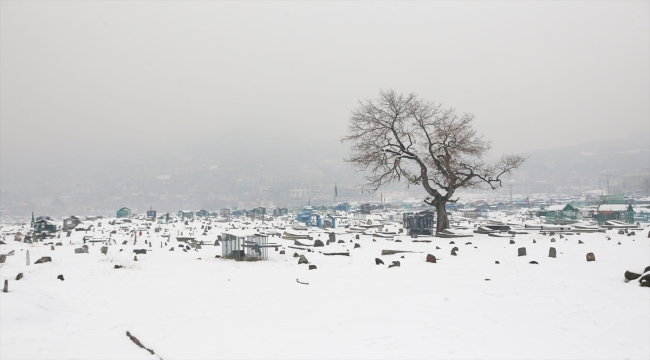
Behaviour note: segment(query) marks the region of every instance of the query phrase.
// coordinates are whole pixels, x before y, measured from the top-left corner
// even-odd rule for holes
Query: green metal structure
[[[129,218],[131,215],[131,211],[129,208],[125,207],[124,207],[116,211],[116,218]]]
[[[606,221],[610,220],[614,220],[623,221],[630,224],[634,224],[634,210],[630,204],[601,204],[598,208],[596,218],[598,223],[602,224]]]

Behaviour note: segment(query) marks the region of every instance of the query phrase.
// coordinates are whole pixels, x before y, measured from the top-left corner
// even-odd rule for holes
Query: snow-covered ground
[[[89,253],[75,254],[83,236],[93,234],[73,231],[71,236],[44,240],[64,243],[51,250],[49,245],[20,243],[7,236],[0,253],[16,252],[1,265],[0,278],[9,280],[9,293],[0,293],[0,359],[132,359],[303,358],[360,358],[643,359],[650,358],[650,288],[640,287],[637,281],[624,282],[623,273],[628,270],[640,273],[650,264],[650,241],[647,228],[635,236],[618,235],[615,231],[566,236],[516,235],[514,245],[508,239],[476,234],[471,238],[434,239],[429,243],[416,243],[403,236],[401,242],[367,235],[337,234],[337,239],[346,241],[308,251],[292,249],[293,241],[270,237],[269,241],[280,243],[287,254],[269,250],[269,261],[239,262],[214,257],[221,254],[220,246],[205,245],[202,249],[183,252],[174,237],[183,225],[162,225],[172,233],[172,242],[161,249],[162,233],[143,231],[135,247],[129,234],[112,234],[118,245],[110,245],[107,256],[100,253],[101,244],[89,245]],[[204,237],[197,228],[196,238],[212,244],[222,229],[215,226]],[[156,354],[152,355],[126,337],[127,330]],[[299,264],[293,254],[305,255],[316,271]],[[381,256],[382,250],[405,250],[414,252]],[[321,252],[343,252],[349,250],[350,256],[324,256]],[[133,249],[152,249],[134,261]],[[52,263],[34,264],[41,256],[52,256]],[[425,263],[426,254],[434,254],[438,263]],[[549,247],[557,248],[557,258],[548,258]],[[586,253],[593,252],[597,261],[586,262]],[[327,240],[326,233],[313,233],[315,239]],[[517,257],[519,247],[526,247],[527,256]],[[29,250],[32,264],[27,267],[25,251]],[[449,255],[453,246],[459,247],[458,256]],[[400,261],[400,267],[387,268],[394,261]],[[381,258],[386,265],[375,265],[375,258]],[[104,225],[105,237],[113,227]],[[16,282],[17,273],[25,276]]]

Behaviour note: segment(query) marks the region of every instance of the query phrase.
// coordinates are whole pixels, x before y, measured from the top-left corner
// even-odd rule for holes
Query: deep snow
[[[287,248],[294,242],[273,237],[268,241],[282,244],[287,254],[269,250],[269,261],[241,262],[214,258],[222,253],[219,246],[205,245],[202,250],[183,252],[175,240],[161,249],[162,237],[152,229],[138,238],[137,246],[128,235],[113,236],[119,245],[110,245],[107,256],[100,253],[101,244],[90,245],[89,254],[74,254],[85,232],[72,232],[72,237],[48,240],[65,244],[52,251],[49,246],[23,244],[8,237],[0,248],[1,254],[16,250],[0,268],[0,280],[9,279],[9,293],[0,293],[0,359],[159,359],[270,358],[403,358],[650,359],[650,289],[639,286],[637,281],[624,282],[623,273],[627,270],[642,272],[650,263],[650,240],[645,233],[634,236],[617,235],[615,231],[567,236],[551,244],[551,237],[538,234],[517,235],[513,246],[508,239],[475,234],[472,238],[435,239],[430,243],[414,243],[406,236],[400,242],[364,235],[356,241],[353,234],[336,234],[346,244],[333,244],[310,252]],[[319,268],[311,271],[291,256],[295,253],[302,254]],[[128,330],[157,355],[139,348],[125,335]],[[213,228],[208,235],[196,237],[211,244],[222,229]],[[382,249],[417,251],[412,253],[381,256]],[[350,256],[324,256],[317,251],[348,251]],[[153,250],[134,261],[133,248]],[[52,256],[52,263],[32,264],[42,256]],[[424,262],[429,252],[439,260],[434,264]],[[557,248],[557,258],[547,257],[550,246]],[[526,246],[527,256],[517,257],[517,248]],[[30,249],[32,265],[25,265],[25,251]],[[596,262],[585,261],[587,252],[595,253]],[[328,240],[326,233],[312,233],[316,239]],[[397,259],[402,266],[388,269],[388,265]],[[459,247],[458,256],[449,255],[453,246]],[[172,240],[180,228],[178,222],[172,230]],[[381,258],[386,265],[375,265],[374,258]],[[145,238],[153,243],[151,248],[144,244]],[[25,278],[14,281],[20,271]],[[61,273],[65,281],[55,279]],[[113,269],[117,263],[125,268]]]

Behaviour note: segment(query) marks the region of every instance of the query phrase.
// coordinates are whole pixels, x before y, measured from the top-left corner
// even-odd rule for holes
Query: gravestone
[[[388,266],[388,268],[395,267],[400,267],[400,262],[398,261],[393,261],[391,265]]]
[[[590,252],[591,253],[587,253],[586,258],[586,259],[588,262],[593,261],[595,261],[595,256],[594,254]]]
[[[316,265],[309,265],[309,270],[313,270],[318,268],[317,267]]]
[[[16,280],[19,280],[23,278],[23,273],[19,273],[16,277]]]
[[[357,248],[360,248],[360,245],[357,243],[355,243],[354,246],[355,250]]]
[[[101,251],[101,253],[106,255],[108,250],[108,247],[104,246],[103,246],[100,251]]]
[[[304,255],[300,255],[299,259],[298,264],[308,264],[308,260],[307,259]]]
[[[6,259],[6,255],[0,255],[0,263],[5,263]]]
[[[638,274],[628,271],[627,270],[624,274],[625,279],[629,281],[632,280],[634,280],[640,277],[642,275]]]
[[[26,265],[30,265],[30,254],[29,250],[27,250],[26,255]]]
[[[511,239],[509,242],[509,244],[515,244],[515,241]]]
[[[324,245],[324,243],[322,241],[317,239],[316,241],[315,239],[313,246],[316,247],[323,247]]]
[[[384,263],[381,259],[377,258],[375,260],[376,265],[384,265]]]
[[[549,252],[549,257],[554,258],[556,258],[556,249],[554,247],[550,247]]]
[[[35,262],[34,264],[39,264],[49,262],[53,261],[52,260],[52,258],[48,256],[44,256],[46,257],[42,257]]]
[[[522,248],[518,248],[518,256],[526,256],[526,248],[524,247],[520,247]]]
[[[426,258],[426,262],[432,263],[436,263],[436,259],[434,255],[430,254],[428,254]]]

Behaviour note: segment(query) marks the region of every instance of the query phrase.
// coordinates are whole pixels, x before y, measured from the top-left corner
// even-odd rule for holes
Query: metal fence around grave
[[[222,258],[229,259],[233,259],[237,261],[249,261],[268,260],[268,236],[257,234],[253,235],[239,236],[225,233],[222,239]]]

